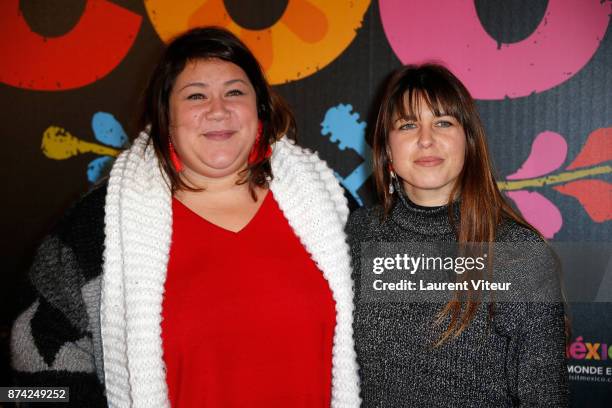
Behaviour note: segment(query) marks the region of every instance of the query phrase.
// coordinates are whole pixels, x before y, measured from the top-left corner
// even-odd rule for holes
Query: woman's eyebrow
[[[190,83],[189,83],[180,88],[179,91],[181,91],[186,88],[192,86],[204,88],[208,86],[209,85],[203,82],[192,82]]]
[[[207,83],[198,81],[199,82],[191,82],[185,85],[178,90],[181,91],[186,88],[192,86],[198,87],[205,88],[209,86]],[[227,81],[224,82],[224,85],[230,85],[236,83],[242,83],[246,85],[248,84],[243,79],[237,78],[235,79],[231,79]]]
[[[238,78],[236,79],[232,79],[225,82],[224,85],[230,85],[236,83],[241,83],[245,85],[248,85],[246,81],[242,79]]]
[[[394,120],[394,124],[395,122],[404,121],[417,121],[418,119],[416,116],[412,115],[401,115],[403,116],[399,116]]]

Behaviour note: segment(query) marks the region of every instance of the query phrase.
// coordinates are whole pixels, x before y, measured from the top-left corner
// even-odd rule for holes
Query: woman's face
[[[443,205],[448,201],[449,195],[457,180],[463,168],[466,148],[466,137],[463,128],[456,118],[449,116],[435,116],[424,101],[421,101],[417,118],[407,118],[395,117],[389,136],[390,153],[394,171],[402,179],[404,188],[410,199],[417,204],[428,206]]]
[[[232,63],[216,59],[190,61],[177,77],[170,96],[170,136],[176,151],[183,165],[185,176],[215,178],[230,176],[245,168],[248,156],[256,137],[258,122],[256,96],[255,91],[245,72],[238,66]]]

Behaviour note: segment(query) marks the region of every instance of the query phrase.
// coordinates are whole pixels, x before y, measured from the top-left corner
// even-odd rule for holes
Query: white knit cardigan
[[[105,384],[109,407],[169,407],[165,366],[162,355],[161,320],[162,304],[172,232],[172,217],[171,194],[158,165],[152,146],[147,146],[148,135],[142,132],[132,146],[118,157],[111,171],[105,207],[105,243],[101,298],[101,330],[103,349]],[[332,370],[332,407],[357,407],[360,403],[357,367],[352,328],[353,296],[348,245],[343,230],[348,214],[345,197],[330,168],[318,157],[283,138],[274,144],[271,162],[274,178],[270,186],[271,191],[288,222],[328,282],[336,304],[336,324],[333,343]]]

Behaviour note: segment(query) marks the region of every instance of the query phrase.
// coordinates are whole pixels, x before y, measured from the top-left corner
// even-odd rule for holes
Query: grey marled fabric
[[[347,227],[353,257],[356,292],[356,304],[354,325],[364,407],[512,407],[516,406],[565,407],[568,403],[567,371],[565,357],[564,308],[562,303],[498,303],[492,322],[485,304],[481,306],[469,328],[458,337],[438,347],[431,346],[449,322],[436,327],[433,320],[444,305],[437,303],[365,302],[360,299],[360,243],[365,242],[456,242],[454,231],[449,222],[448,207],[427,208],[418,206],[405,200],[398,200],[390,216],[384,222],[380,221],[381,207],[362,208],[351,214]],[[496,242],[538,242],[542,239],[532,231],[508,220],[499,229]],[[535,263],[525,262],[524,268],[526,276]],[[455,203],[453,210],[458,216],[460,207]]]

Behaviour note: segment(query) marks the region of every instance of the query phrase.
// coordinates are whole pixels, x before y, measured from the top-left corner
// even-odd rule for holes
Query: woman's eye
[[[444,120],[440,121],[439,121],[435,124],[439,127],[446,128],[451,127],[453,126],[452,122]]]
[[[409,123],[405,123],[401,125],[400,125],[399,129],[401,130],[405,130],[414,129],[416,128],[416,124],[411,122],[407,122]]]
[[[245,95],[243,94],[245,93],[238,89],[236,89],[228,91],[227,95],[230,96],[234,96]]]
[[[190,94],[187,98],[187,99],[192,100],[196,100],[205,99],[205,96],[203,94],[199,93],[194,93],[196,94]]]

